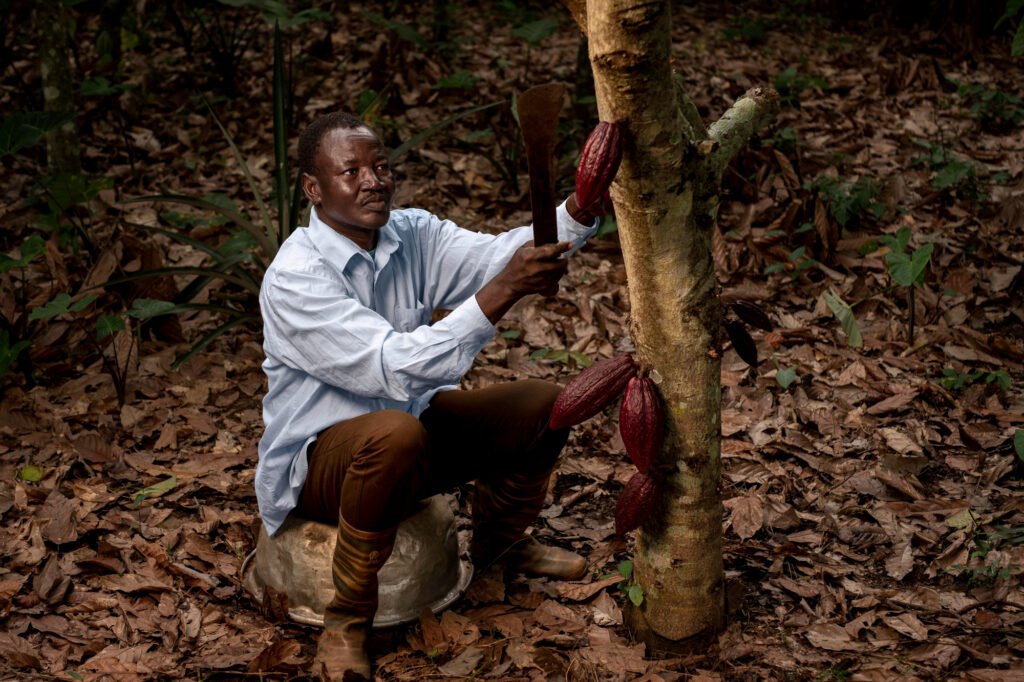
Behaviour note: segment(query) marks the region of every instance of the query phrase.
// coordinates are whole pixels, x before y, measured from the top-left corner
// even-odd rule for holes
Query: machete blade
[[[554,180],[552,158],[556,140],[558,117],[563,104],[566,85],[559,83],[547,83],[530,88],[518,97],[517,111],[526,149],[530,180],[530,192],[535,246],[557,242],[557,230],[555,213]]]

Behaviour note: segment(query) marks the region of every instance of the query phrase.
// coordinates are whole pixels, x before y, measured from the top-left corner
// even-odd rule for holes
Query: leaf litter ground
[[[449,611],[375,636],[382,679],[646,680],[1023,680],[1024,460],[1014,451],[1013,434],[1023,427],[1024,155],[1020,128],[988,130],[948,78],[1014,92],[1013,62],[995,51],[957,56],[934,35],[912,45],[872,29],[838,31],[811,17],[753,14],[724,19],[698,8],[675,16],[676,69],[707,119],[718,115],[749,86],[774,83],[788,103],[775,126],[740,154],[726,180],[715,252],[725,301],[754,300],[770,312],[776,331],[755,333],[762,364],[753,370],[726,348],[722,376],[722,464],[729,625],[714,650],[673,658],[648,657],[621,624],[626,592],[619,568],[634,542],[613,535],[614,500],[633,470],[623,452],[612,410],[575,429],[535,534],[588,556],[593,573],[576,584],[485,573]],[[241,330],[173,372],[170,365],[183,346],[144,345],[123,408],[98,361],[44,387],[8,389],[0,413],[1,658],[10,679],[302,679],[312,658],[317,632],[262,609],[242,590],[239,571],[259,529],[252,483],[264,383],[258,334]],[[498,100],[532,83],[572,78],[577,40],[568,20],[537,49],[526,52],[499,16],[461,16],[457,31],[464,44],[452,65],[381,33],[362,17],[340,17],[333,36],[335,47],[362,44],[341,73],[324,63],[310,67],[309,79],[333,73],[305,103],[307,117],[363,92],[373,59],[391,64],[402,106],[386,116],[400,133],[423,128],[474,101]],[[578,253],[559,297],[522,302],[506,318],[465,381],[466,387],[530,376],[565,382],[576,371],[573,355],[602,359],[628,347],[628,292],[614,234]],[[525,222],[523,195],[503,187],[496,159],[500,118],[466,120],[408,156],[400,199],[481,230]],[[207,147],[229,157],[201,114],[167,120],[141,114],[132,129],[133,154],[151,163],[132,197],[168,184],[193,195],[243,184],[229,160],[217,175],[185,171],[185,161],[202,168]],[[910,248],[936,244],[924,284],[915,293],[916,339],[908,344],[908,291],[892,284],[881,235],[911,230]],[[259,179],[269,186],[270,139],[242,116],[270,120],[267,110],[229,116]],[[462,68],[483,77],[470,91],[433,89],[439,75]],[[863,344],[854,348],[827,300],[849,303]],[[97,123],[93,153],[118,156],[119,137]],[[200,262],[188,249],[165,243],[164,258],[177,265]],[[187,337],[211,328],[202,312],[182,320]],[[468,534],[466,494],[455,490],[461,539]],[[769,30],[752,45],[736,37],[759,23]],[[135,221],[152,220],[155,208],[133,208]],[[130,163],[110,167],[129,186]],[[263,98],[262,75],[243,84]],[[52,339],[69,344],[74,331],[66,325]],[[17,227],[25,216],[11,207],[5,219]],[[12,198],[26,183],[15,173]],[[270,72],[256,57],[253,72]]]

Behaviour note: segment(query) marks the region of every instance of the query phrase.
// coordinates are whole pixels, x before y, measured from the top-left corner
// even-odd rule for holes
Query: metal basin
[[[472,578],[472,567],[469,561],[461,559],[453,514],[446,496],[437,495],[424,501],[422,508],[405,519],[398,527],[392,555],[378,573],[379,606],[373,624],[376,629],[415,621],[426,608],[439,613],[462,595]],[[242,568],[244,586],[261,604],[267,587],[287,596],[288,614],[295,622],[323,626],[323,610],[334,594],[331,566],[337,529],[333,526],[289,515],[275,536],[271,537],[262,528],[255,550],[246,558]]]

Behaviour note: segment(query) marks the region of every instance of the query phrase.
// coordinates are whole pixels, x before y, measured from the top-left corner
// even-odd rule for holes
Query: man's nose
[[[382,179],[374,169],[368,168],[362,175],[363,186],[369,189],[381,189],[384,187],[384,183]]]

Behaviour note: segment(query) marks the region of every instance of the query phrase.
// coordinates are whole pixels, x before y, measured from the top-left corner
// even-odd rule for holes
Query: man
[[[564,579],[578,579],[586,573],[586,560],[570,551],[546,547],[522,534],[542,508],[549,477],[569,430],[551,431],[546,424],[559,387],[539,380],[527,380],[470,391],[450,390],[471,367],[474,357],[493,336],[495,323],[522,297],[537,293],[553,296],[567,268],[566,255],[595,232],[596,218],[576,206],[573,195],[557,212],[560,243],[534,248],[529,226],[495,236],[470,232],[419,209],[391,210],[394,182],[384,146],[374,132],[355,117],[336,112],[316,119],[300,137],[299,154],[303,190],[313,205],[309,226],[290,235],[265,275],[260,296],[269,389],[264,401],[265,434],[260,443],[255,485],[262,520],[272,535],[290,512],[339,526],[332,569],[336,595],[328,607],[313,670],[326,680],[372,675],[365,644],[377,605],[377,572],[391,553],[397,524],[423,498],[473,479],[471,557],[479,570],[500,559],[509,569]],[[438,308],[453,309],[443,320],[430,325],[431,312]]]

